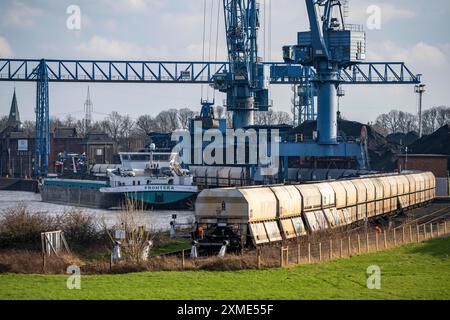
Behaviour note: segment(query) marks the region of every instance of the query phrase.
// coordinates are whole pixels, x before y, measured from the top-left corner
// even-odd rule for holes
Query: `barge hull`
[[[124,199],[122,195],[118,194],[106,194],[101,192],[97,189],[92,189],[67,186],[51,186],[46,185],[40,186],[40,190],[42,197],[42,201],[52,203],[85,207],[101,209],[106,209],[120,206],[123,202]]]

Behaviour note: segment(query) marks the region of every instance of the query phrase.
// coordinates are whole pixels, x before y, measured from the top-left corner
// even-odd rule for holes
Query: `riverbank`
[[[108,226],[114,225],[121,210],[109,210],[85,208],[80,208],[68,205],[61,205],[43,202],[40,194],[32,193],[34,192],[12,191],[0,191],[0,216],[4,210],[15,207],[18,205],[24,205],[33,212],[44,212],[53,215],[59,215],[70,210],[78,209],[90,215],[99,220],[104,220]],[[177,223],[188,223],[194,221],[194,212],[185,210],[181,211],[169,210],[158,210],[156,211],[145,211],[145,219],[148,225],[150,225],[156,229],[162,231],[166,231],[170,229],[170,223],[173,214],[177,214]]]

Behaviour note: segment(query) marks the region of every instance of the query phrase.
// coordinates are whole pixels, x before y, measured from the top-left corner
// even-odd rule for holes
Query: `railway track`
[[[445,206],[447,207],[440,208],[432,212],[414,219],[412,220],[406,221],[405,226],[414,225],[423,225],[428,223],[432,223],[432,222],[444,220],[450,216],[450,206]]]

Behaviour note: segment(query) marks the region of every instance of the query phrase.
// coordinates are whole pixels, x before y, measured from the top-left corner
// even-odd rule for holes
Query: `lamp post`
[[[415,94],[416,92],[419,96],[419,138],[422,138],[423,133],[422,118],[422,107],[423,93],[426,91],[425,86],[424,84],[420,84],[415,86]]]

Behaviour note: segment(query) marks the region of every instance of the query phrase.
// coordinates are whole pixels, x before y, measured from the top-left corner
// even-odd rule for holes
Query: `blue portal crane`
[[[282,51],[286,62],[298,63],[306,67],[313,67],[316,72],[315,76],[310,79],[311,86],[307,83],[304,90],[309,89],[317,95],[318,105],[317,124],[318,144],[329,145],[337,144],[337,120],[338,88],[342,81],[340,77],[344,70],[360,63],[365,60],[366,50],[366,36],[361,26],[345,25],[343,10],[343,3],[339,0],[305,0],[310,24],[310,31],[298,33],[298,44],[294,46],[285,46]]]
[[[270,80],[270,70],[267,65],[262,64],[258,60],[258,54],[257,33],[260,25],[259,14],[259,6],[256,0],[223,0],[225,23],[225,29],[227,41],[229,65],[229,69],[218,73],[214,77],[214,88],[226,94],[226,109],[233,112],[233,128],[241,128],[253,125],[255,111],[268,111],[269,105],[269,93],[268,88]]]

